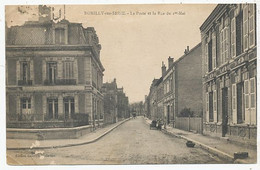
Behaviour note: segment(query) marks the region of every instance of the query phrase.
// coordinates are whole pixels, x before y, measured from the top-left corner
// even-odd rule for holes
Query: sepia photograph
[[[6,149],[6,166],[45,165],[191,165],[213,165],[241,164],[252,165],[253,170],[257,165],[257,15],[257,3],[239,3],[210,3],[110,4],[10,4],[4,5],[5,39],[4,45],[5,55],[4,63],[5,77],[5,110],[1,109],[5,113]]]

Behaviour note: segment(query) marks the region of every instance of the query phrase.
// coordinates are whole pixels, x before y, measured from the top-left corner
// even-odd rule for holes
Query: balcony
[[[32,80],[18,80],[18,86],[32,86]]]
[[[76,85],[76,79],[56,79],[55,81],[47,80],[44,81],[44,85]]]

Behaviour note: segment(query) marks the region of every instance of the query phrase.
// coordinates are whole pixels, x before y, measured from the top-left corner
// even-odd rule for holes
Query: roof
[[[167,69],[165,73],[162,77],[165,77],[163,76],[167,75],[167,74],[177,63],[178,65],[178,61],[179,62],[191,53],[196,49],[200,47],[201,45],[201,41],[200,43],[196,45],[196,46],[189,50],[189,52],[183,55],[179,58]]]
[[[213,22],[211,21],[215,21],[213,20],[224,11],[228,5],[229,4],[218,4],[208,17],[200,27],[200,29],[201,31],[205,29],[207,29],[205,28]]]

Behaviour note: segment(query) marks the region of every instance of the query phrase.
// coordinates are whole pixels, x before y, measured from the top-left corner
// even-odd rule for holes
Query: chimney
[[[174,58],[171,58],[169,55],[168,62],[168,69],[171,67],[174,61]]]
[[[39,5],[38,8],[38,12],[39,18],[37,19],[41,22],[44,22],[52,20],[51,19],[51,7],[49,7],[45,5]]]
[[[166,67],[163,61],[162,64],[162,68],[161,66],[162,72],[162,77],[166,72]]]
[[[188,45],[184,52],[184,54],[190,53],[189,52],[189,47]]]

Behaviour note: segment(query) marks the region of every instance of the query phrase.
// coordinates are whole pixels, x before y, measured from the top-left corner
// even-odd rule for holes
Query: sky
[[[200,41],[201,37],[199,28],[216,6],[215,4],[199,4],[193,5],[175,4],[161,5],[152,5],[65,5],[65,18],[71,22],[77,22],[82,23],[84,27],[94,27],[99,38],[99,41],[102,47],[101,52],[101,61],[105,69],[103,78],[104,82],[111,82],[115,77],[119,88],[123,86],[126,94],[129,98],[130,103],[134,102],[143,101],[145,97],[149,92],[150,85],[153,79],[161,77],[161,66],[163,61],[168,69],[168,57],[171,56],[176,60],[184,54],[184,51],[187,46],[191,49],[197,45]],[[37,6],[21,6],[18,11],[18,6],[6,6],[6,22],[8,27],[15,25],[21,25],[27,20],[38,20],[38,11]],[[62,19],[64,7],[63,5],[52,6],[55,8],[54,14],[58,15],[58,10],[62,9]],[[120,12],[114,15],[113,12]]]

